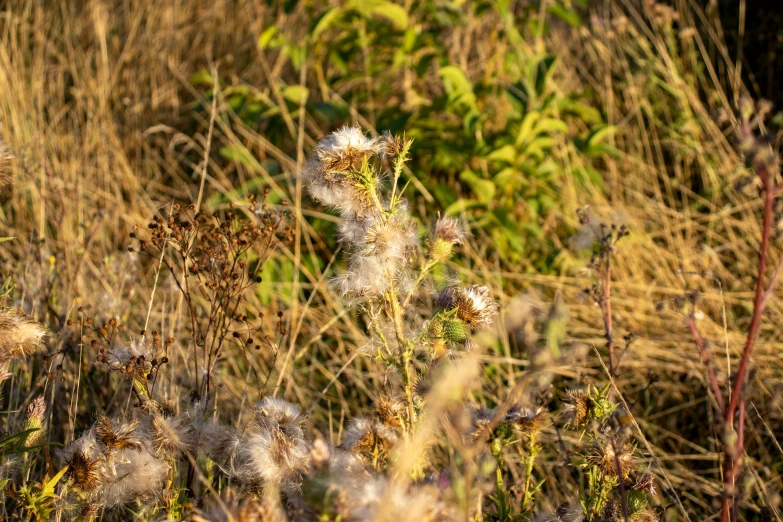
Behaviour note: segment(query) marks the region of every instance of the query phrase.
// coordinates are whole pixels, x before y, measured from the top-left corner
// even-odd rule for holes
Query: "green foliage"
[[[581,102],[582,93],[557,90],[552,80],[558,72],[559,59],[542,48],[531,49],[524,42],[539,35],[539,6],[510,7],[504,2],[477,1],[469,4],[422,2],[411,5],[409,10],[386,0],[355,0],[320,11],[313,5],[307,39],[293,38],[284,27],[270,26],[258,36],[258,47],[267,62],[273,59],[293,72],[303,66],[303,55],[308,56],[308,75],[303,85],[296,74],[276,79],[276,86],[221,85],[221,94],[228,102],[226,120],[238,120],[262,133],[274,145],[289,152],[294,145],[291,113],[304,101],[307,113],[326,129],[335,128],[355,120],[351,107],[376,127],[415,138],[416,155],[405,175],[418,177],[421,195],[451,214],[466,217],[473,228],[483,230],[493,242],[487,247],[506,263],[528,262],[535,270],[549,271],[554,261],[553,247],[541,228],[548,214],[557,206],[566,176],[594,181],[600,177],[589,167],[594,158],[616,152],[604,142],[612,131],[597,110]],[[458,62],[445,35],[465,28],[469,22],[478,27],[505,26],[497,38],[506,48],[501,60],[486,60],[470,53],[468,66]],[[580,24],[579,4],[549,3],[544,17],[577,28]],[[261,165],[247,150],[221,149],[221,156],[255,173]],[[203,71],[191,79],[194,84],[203,86],[209,100],[216,80]],[[579,167],[564,167],[558,156],[566,148],[583,157]]]
[[[55,488],[69,468],[67,466],[62,469],[50,479],[42,483],[37,483],[20,487],[16,493],[17,498],[21,505],[29,514],[32,520],[41,521],[49,520],[52,512],[54,508],[53,504],[59,497],[55,492]]]

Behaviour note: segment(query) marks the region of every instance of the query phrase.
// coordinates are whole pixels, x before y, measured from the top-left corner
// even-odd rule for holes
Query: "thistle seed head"
[[[26,357],[37,351],[41,345],[43,338],[46,334],[46,329],[39,323],[27,315],[9,310],[2,310],[0,313],[0,350],[4,357]]]
[[[499,307],[490,297],[487,286],[473,285],[467,288],[457,287],[450,287],[443,290],[436,296],[435,303],[436,307],[446,311],[456,309],[456,316],[474,331],[491,325],[498,313]]]
[[[585,426],[589,417],[591,405],[591,399],[583,391],[577,390],[570,390],[566,392],[566,397],[561,414],[565,421],[566,427],[577,430]]]
[[[95,431],[97,440],[103,445],[107,452],[113,452],[124,449],[129,449],[142,450],[142,439],[134,433],[139,422],[135,419],[124,421],[117,419],[113,420],[104,416],[99,416],[95,425]]]
[[[597,468],[605,475],[610,476],[620,476],[625,478],[636,468],[636,464],[634,456],[635,446],[627,441],[614,444],[608,440],[595,440],[591,445],[587,454],[586,459],[588,464]]]

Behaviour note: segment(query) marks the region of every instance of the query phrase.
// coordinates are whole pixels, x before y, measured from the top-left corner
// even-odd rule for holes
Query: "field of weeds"
[[[603,0],[351,1],[107,0],[76,1],[10,0],[0,16],[0,264],[2,271],[0,326],[2,518],[12,520],[370,521],[781,521],[783,478],[783,365],[780,354],[783,205],[778,159],[780,108],[763,99],[755,72],[729,43],[752,37],[753,4],[719,5],[740,28],[722,28],[716,3]]]

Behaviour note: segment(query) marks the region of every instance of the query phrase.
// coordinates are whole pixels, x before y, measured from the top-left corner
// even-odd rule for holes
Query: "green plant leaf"
[[[448,215],[459,215],[473,208],[486,206],[481,202],[476,200],[468,199],[460,199],[446,208],[444,212]]]
[[[333,7],[328,9],[316,19],[310,35],[313,40],[317,39],[321,34],[335,24],[339,18],[343,15],[344,11],[342,7]]]
[[[489,153],[486,157],[488,160],[495,161],[501,161],[510,164],[515,164],[518,154],[516,149],[511,144],[507,144]]]
[[[525,115],[516,137],[516,143],[517,147],[521,146],[525,142],[533,138],[534,134],[533,130],[537,122],[540,117],[540,113],[536,111],[531,111]]]
[[[265,49],[270,43],[275,35],[276,31],[276,26],[272,26],[268,28],[259,36],[257,44],[260,49]]]
[[[383,17],[390,21],[394,25],[396,29],[405,30],[408,26],[409,21],[407,12],[404,7],[401,6],[388,1],[380,0],[371,9],[371,11],[374,15]]]
[[[495,184],[490,180],[484,179],[480,177],[472,171],[466,170],[460,174],[460,180],[467,184],[471,189],[474,194],[478,197],[481,202],[488,204],[494,197],[496,189]]]
[[[549,4],[547,7],[547,11],[571,26],[578,29],[581,25],[581,19],[579,15],[575,10],[567,8],[558,4]]]
[[[302,103],[306,103],[309,96],[309,89],[300,85],[290,85],[282,89],[282,94],[285,99],[293,104],[298,105]]]
[[[55,476],[46,483],[43,486],[40,493],[41,496],[54,496],[54,489],[57,484],[68,470],[68,466],[66,466],[58,472]]]
[[[538,134],[546,132],[556,132],[567,133],[568,129],[567,124],[563,121],[559,119],[555,118],[541,118],[536,124],[534,133]]]

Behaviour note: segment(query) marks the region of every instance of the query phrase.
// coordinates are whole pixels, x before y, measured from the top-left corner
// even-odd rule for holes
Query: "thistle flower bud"
[[[32,430],[36,430],[26,435],[25,446],[30,447],[39,445],[45,442],[46,437],[47,425],[45,418],[47,408],[43,396],[40,396],[33,400],[28,406],[23,426],[23,431]]]
[[[433,261],[444,261],[450,258],[453,252],[453,247],[462,245],[464,240],[465,234],[459,222],[454,217],[445,216],[437,220],[432,241],[430,245],[429,256]]]
[[[427,333],[431,340],[441,340],[446,343],[457,344],[465,342],[471,329],[463,321],[457,317],[453,310],[448,312],[440,312],[427,324]]]

